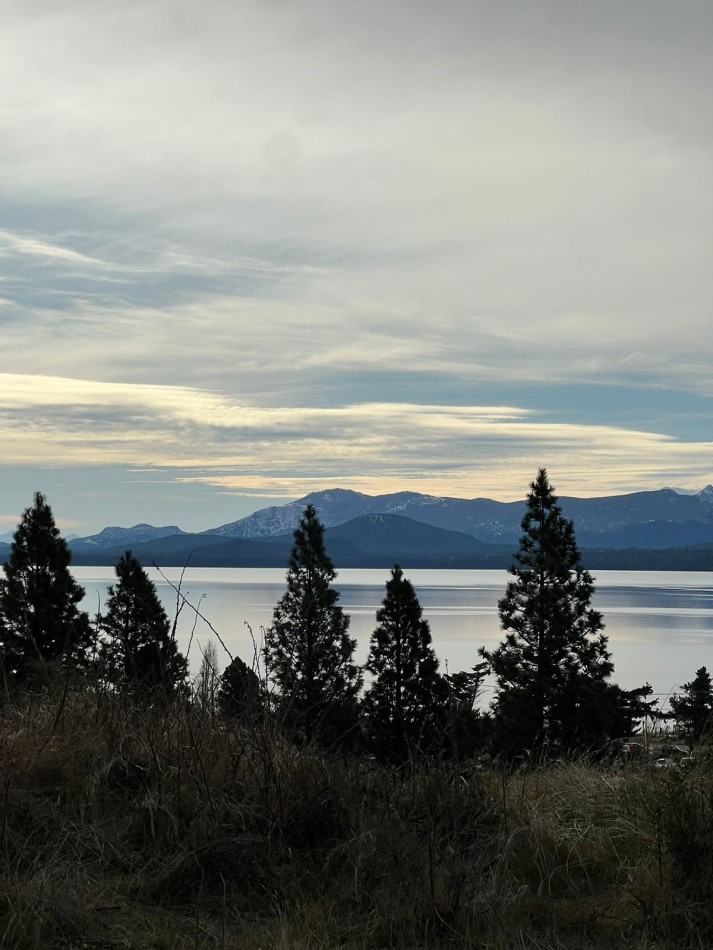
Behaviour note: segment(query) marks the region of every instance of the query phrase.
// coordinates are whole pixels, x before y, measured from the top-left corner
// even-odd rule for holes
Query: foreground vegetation
[[[0,945],[5,948],[212,948],[325,950],[329,948],[495,948],[704,947],[713,939],[713,775],[704,770],[657,772],[643,766],[560,764],[518,772],[436,763],[418,768],[379,766],[369,758],[337,757],[286,742],[268,722],[233,723],[184,700],[162,708],[144,708],[103,689],[83,687],[76,692],[51,691],[7,705],[0,714]]]
[[[631,947],[648,950],[707,947],[713,940],[713,770],[700,756],[689,772],[623,764],[615,752],[636,721],[651,712],[648,686],[626,693],[609,682],[612,667],[600,615],[591,608],[592,577],[582,568],[571,522],[564,520],[543,469],[531,486],[520,545],[499,610],[506,639],[471,671],[442,676],[415,591],[396,564],[392,570],[365,666],[371,678],[365,691],[346,617],[331,586],[336,572],[324,548],[324,528],[309,505],[295,534],[285,593],[276,607],[255,672],[236,656],[219,677],[216,649],[206,650],[194,685],[176,642],[176,619],[171,624],[144,569],[128,551],[119,561],[105,610],[92,621],[78,608],[83,592],[69,572],[70,555],[41,492],[20,520],[0,585],[0,946],[9,950],[140,948],[239,948],[243,950],[425,950]],[[713,682],[704,667],[671,704],[691,746],[709,732],[713,714]],[[495,698],[486,716],[477,709],[477,689],[487,667],[497,680]]]

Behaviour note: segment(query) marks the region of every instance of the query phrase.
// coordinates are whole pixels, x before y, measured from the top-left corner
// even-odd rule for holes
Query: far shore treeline
[[[325,530],[313,505],[307,505],[292,539],[284,594],[275,608],[260,660],[252,666],[232,655],[222,675],[214,652],[204,655],[196,683],[188,682],[188,663],[176,646],[176,619],[171,623],[157,597],[155,588],[133,551],[124,551],[116,562],[116,582],[109,588],[106,610],[92,618],[78,608],[84,593],[69,571],[71,552],[57,528],[48,502],[39,491],[18,525],[0,584],[0,638],[3,692],[7,702],[62,681],[68,689],[98,688],[146,702],[195,701],[196,695],[227,717],[270,717],[289,740],[353,754],[367,753],[387,762],[402,763],[415,758],[493,756],[506,760],[522,756],[604,754],[614,742],[630,736],[644,717],[656,717],[656,703],[646,682],[635,690],[622,690],[611,680],[614,672],[601,615],[590,606],[595,585],[576,544],[573,523],[564,517],[544,468],[530,486],[518,549],[506,562],[511,578],[498,605],[504,640],[495,651],[477,650],[474,628],[473,666],[467,670],[443,674],[432,647],[430,630],[403,564],[392,564],[364,671],[354,661],[355,642],[333,585],[336,572],[325,545]],[[713,700],[710,680],[704,667],[672,702],[672,715],[692,746],[707,731]],[[495,699],[484,713],[476,701],[485,675],[495,677]]]
[[[228,567],[282,568],[289,557],[291,542],[285,539],[267,542],[243,540],[227,542],[217,546],[191,547],[183,537],[179,549],[172,551],[167,545],[145,542],[130,547],[146,563],[160,562],[164,567],[183,567],[190,556],[190,566],[211,568]],[[581,563],[589,570],[713,572],[713,545],[687,548],[581,548]],[[499,551],[462,557],[430,554],[428,548],[418,551],[395,552],[395,557],[372,552],[364,553],[345,550],[335,543],[336,554],[334,561],[339,569],[388,569],[397,561],[403,569],[508,570],[513,561],[511,546],[503,546]],[[73,550],[72,563],[76,566],[111,566],[116,562],[117,550]],[[325,542],[331,553],[330,528],[325,528]]]

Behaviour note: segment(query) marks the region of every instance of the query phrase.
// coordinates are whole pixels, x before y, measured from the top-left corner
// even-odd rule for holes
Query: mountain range
[[[107,527],[97,534],[69,541],[75,565],[111,565],[129,547],[142,563],[162,565],[285,567],[292,542],[292,534],[307,503],[314,505],[326,527],[326,548],[337,567],[388,567],[397,562],[408,568],[427,567],[504,568],[510,565],[520,536],[525,501],[501,502],[484,498],[462,499],[407,492],[375,496],[342,489],[314,492],[286,505],[264,508],[248,516],[196,534],[183,531],[176,525],[158,527],[143,523],[129,528]],[[713,485],[693,494],[669,489],[595,498],[559,497],[564,515],[572,519],[585,565],[591,568],[713,570]],[[0,557],[6,557],[10,545],[0,542]]]
[[[410,492],[373,496],[342,489],[310,493],[299,500],[277,507],[268,507],[239,520],[211,529],[208,534],[232,538],[254,538],[273,537],[293,532],[307,503],[314,505],[327,528],[367,515],[396,515],[440,528],[465,534],[491,544],[518,544],[526,501],[502,502],[484,498],[466,499],[433,496]],[[561,497],[559,501],[565,516],[573,520],[579,545],[583,547],[627,548],[632,547],[655,548],[680,547],[713,542],[713,485],[695,494],[682,494],[668,488],[631,494],[590,498]]]

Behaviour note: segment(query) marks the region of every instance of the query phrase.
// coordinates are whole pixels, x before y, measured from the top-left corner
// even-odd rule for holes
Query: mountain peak
[[[353,500],[371,497],[359,492],[348,489],[336,488],[311,492],[292,504],[297,504],[310,503],[311,500],[317,500],[323,503],[327,502]]]
[[[317,511],[320,519],[325,526],[341,523],[364,513],[364,509],[372,503],[372,497],[349,489],[334,488],[327,490],[311,492],[299,499],[282,506],[273,506],[266,508],[233,522],[219,526],[203,533],[235,538],[264,537],[276,536],[292,532],[297,526],[306,505],[313,505]]]
[[[106,527],[96,534],[86,537],[73,539],[73,547],[86,546],[107,547],[122,545],[127,545],[174,535],[181,535],[185,533],[179,527],[174,525],[157,527],[146,523],[140,523],[128,528],[114,526]]]

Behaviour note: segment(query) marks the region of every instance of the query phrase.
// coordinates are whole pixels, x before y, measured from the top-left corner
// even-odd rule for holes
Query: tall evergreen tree
[[[411,582],[405,578],[400,567],[395,565],[386,584],[386,595],[376,617],[378,625],[372,635],[366,668],[374,677],[363,702],[370,743],[377,754],[391,760],[402,761],[419,752],[433,751],[442,741],[442,731],[446,720],[448,690],[438,671],[439,664],[431,644],[430,626],[422,615],[422,609]]]
[[[572,523],[563,517],[544,468],[530,487],[519,546],[505,595],[498,603],[501,625],[508,635],[495,651],[480,650],[496,677],[497,692],[493,710],[500,747],[511,752],[549,747],[563,751],[595,745],[606,738],[607,705],[611,697],[606,682],[613,669],[600,613],[590,607],[594,588],[591,574],[582,568]]]
[[[713,730],[713,683],[710,675],[706,667],[702,667],[696,671],[695,679],[683,685],[681,695],[675,694],[671,697],[670,704],[673,716],[677,724],[685,731],[689,745],[691,749],[697,744],[705,732]]]
[[[345,732],[354,728],[355,700],[361,684],[361,674],[353,659],[356,641],[348,636],[349,619],[338,604],[339,593],[330,586],[336,575],[334,567],[325,550],[324,529],[313,506],[308,505],[296,530],[287,573],[287,590],[275,608],[271,627],[266,631],[264,654],[269,677],[279,690],[282,710],[288,721],[308,739],[318,738],[325,742],[335,741]]]
[[[100,648],[100,669],[105,680],[125,692],[132,692],[138,696],[151,696],[159,692],[169,694],[184,686],[187,670],[187,660],[178,650],[167,615],[157,595],[155,586],[133,554],[128,550],[119,560],[115,568],[118,582],[109,588],[106,613],[100,618],[100,626],[105,636]]]
[[[0,636],[5,686],[21,686],[29,682],[44,667],[60,662],[67,668],[80,668],[85,665],[92,638],[88,616],[78,608],[85,594],[69,571],[71,554],[55,523],[51,509],[42,493],[36,492],[32,506],[25,510],[13,538],[10,554],[4,565],[4,578],[0,579]]]

